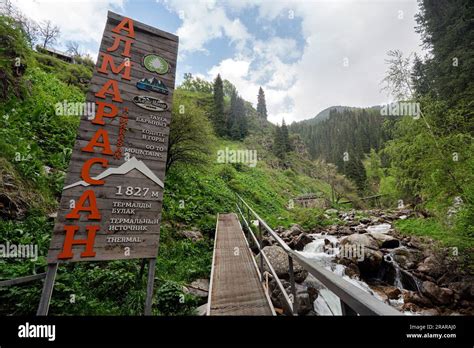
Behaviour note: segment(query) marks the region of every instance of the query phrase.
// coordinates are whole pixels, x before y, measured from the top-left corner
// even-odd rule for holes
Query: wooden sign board
[[[109,12],[97,62],[86,101],[95,104],[95,114],[91,117],[82,116],[67,175],[48,255],[48,263],[146,258],[156,257],[158,247],[165,172],[178,47],[178,37],[114,13]]]

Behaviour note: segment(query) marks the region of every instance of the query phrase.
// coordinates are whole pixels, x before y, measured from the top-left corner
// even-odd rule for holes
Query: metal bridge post
[[[289,275],[290,279],[291,289],[293,300],[292,307],[293,311],[293,315],[297,315],[297,304],[296,289],[294,273],[293,260],[293,258],[289,255],[288,254],[289,268]]]
[[[261,281],[263,284],[264,279],[263,277],[264,267],[263,262],[264,264],[262,245],[262,228],[260,220],[258,222],[258,227],[259,231],[258,235],[259,241],[260,261],[260,273]]]
[[[247,219],[249,226],[251,226],[251,222],[250,217],[251,217],[250,214],[250,209],[247,205]]]
[[[342,314],[344,316],[357,316],[357,312],[356,312],[344,302],[341,300],[340,299]]]

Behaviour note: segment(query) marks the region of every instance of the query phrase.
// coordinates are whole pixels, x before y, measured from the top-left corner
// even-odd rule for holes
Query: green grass
[[[396,229],[403,234],[424,237],[428,237],[439,242],[442,246],[449,247],[456,247],[460,250],[470,249],[474,248],[474,239],[443,225],[432,217],[427,219],[418,219],[396,220],[395,225]]]

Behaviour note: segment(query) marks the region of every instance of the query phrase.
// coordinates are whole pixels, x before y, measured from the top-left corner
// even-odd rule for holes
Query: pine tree
[[[439,98],[447,101],[452,105],[464,100],[472,101],[474,97],[474,63],[472,65],[474,32],[472,28],[472,19],[474,15],[474,5],[471,0],[439,1],[421,0],[419,4],[420,10],[416,17],[418,25],[417,30],[420,34],[424,46],[430,50],[430,56],[425,62],[426,79],[429,83],[429,90]]]
[[[214,95],[213,93],[214,101],[214,114],[213,121],[215,130],[217,135],[222,137],[222,136],[226,135],[227,131],[227,127],[224,111],[224,100],[223,83],[219,73],[214,82],[213,89]]]
[[[285,148],[283,142],[281,127],[277,125],[275,131],[273,145],[273,151],[274,155],[280,159],[284,157],[285,152]]]
[[[352,180],[356,185],[359,191],[364,191],[366,187],[367,178],[364,166],[360,158],[353,155],[349,157],[349,160],[345,166],[345,172],[346,176]]]
[[[229,132],[230,137],[235,140],[241,140],[245,138],[248,133],[248,127],[246,114],[245,103],[243,99],[234,91],[231,96],[231,102],[229,116],[227,124],[227,128]]]
[[[238,97],[238,102],[239,116],[238,120],[240,135],[240,139],[244,139],[247,136],[248,132],[248,125],[244,99],[240,97]]]
[[[234,124],[238,114],[238,110],[237,101],[238,95],[236,90],[232,90],[230,97],[230,107],[227,119],[226,126],[228,133],[229,136],[231,136],[231,131]]]
[[[257,112],[259,116],[265,119],[267,119],[267,110],[266,106],[265,95],[263,90],[261,86],[259,89],[258,95],[257,108]]]
[[[281,133],[282,145],[285,152],[285,153],[291,151],[291,147],[289,138],[289,134],[288,129],[285,123],[284,119],[282,120]]]

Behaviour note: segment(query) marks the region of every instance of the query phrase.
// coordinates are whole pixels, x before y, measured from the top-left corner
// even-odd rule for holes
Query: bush
[[[183,293],[181,286],[173,282],[164,282],[159,288],[156,295],[156,299],[157,307],[161,315],[191,315],[195,313],[195,308],[197,305],[197,301],[195,297],[191,295]]]

